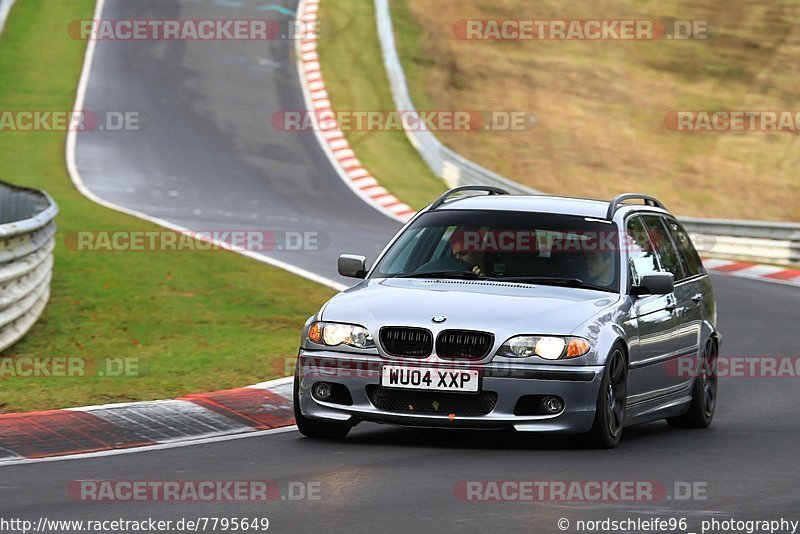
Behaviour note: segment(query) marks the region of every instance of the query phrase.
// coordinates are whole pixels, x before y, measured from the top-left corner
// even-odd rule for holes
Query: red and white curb
[[[406,222],[417,212],[384,188],[378,182],[361,163],[351,148],[342,131],[333,121],[324,121],[320,123],[315,119],[315,132],[323,149],[339,175],[350,188],[366,202],[388,216],[402,222]],[[317,49],[317,35],[307,35],[297,41],[297,57],[300,80],[307,109],[316,117],[333,115],[332,105],[323,80]],[[317,21],[317,16],[321,0],[301,0],[297,13],[298,21],[302,23],[312,23]]]
[[[114,404],[38,412],[0,415],[0,465],[26,460],[180,443],[288,427],[294,425],[292,398],[292,376],[247,387],[208,393],[193,394],[170,400]]]
[[[800,269],[796,269],[785,267],[766,265],[740,261],[709,258],[703,258],[703,264],[707,271],[713,274],[727,275],[745,278],[756,279],[793,285],[800,286]]]

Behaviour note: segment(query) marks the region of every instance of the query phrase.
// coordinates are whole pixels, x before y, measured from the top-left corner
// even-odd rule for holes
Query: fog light
[[[544,411],[549,414],[553,414],[558,413],[562,411],[564,407],[564,403],[562,399],[558,397],[552,396],[547,396],[542,401],[542,406]]]
[[[312,387],[312,394],[315,398],[319,400],[326,401],[330,399],[332,394],[332,388],[330,384],[323,382],[316,382]]]

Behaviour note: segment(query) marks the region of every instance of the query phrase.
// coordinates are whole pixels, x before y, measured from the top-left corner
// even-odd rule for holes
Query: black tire
[[[339,423],[315,420],[305,417],[302,413],[299,406],[299,379],[296,371],[295,374],[293,396],[294,414],[297,427],[301,434],[309,438],[326,439],[342,439],[346,437],[350,431],[352,427],[349,425]]]
[[[698,374],[694,381],[692,392],[692,399],[687,412],[683,415],[666,419],[671,428],[708,428],[713,420],[716,404],[718,387],[716,372],[717,347],[714,339],[709,339],[702,358]]]
[[[611,449],[617,446],[621,437],[624,424],[627,396],[628,366],[622,346],[618,344],[612,348],[606,364],[598,398],[594,422],[592,428],[583,438],[588,445],[595,448]]]

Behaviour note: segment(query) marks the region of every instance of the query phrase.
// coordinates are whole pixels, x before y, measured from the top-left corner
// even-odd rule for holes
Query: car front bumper
[[[446,367],[453,368],[467,367],[481,371],[481,392],[495,392],[496,400],[490,411],[482,415],[462,415],[458,413],[413,413],[379,408],[369,393],[379,389],[393,393],[401,390],[380,388],[381,368],[387,364],[403,364],[426,367],[426,363],[410,359],[401,361],[385,359],[378,355],[366,355],[324,351],[309,351],[301,350],[298,357],[297,371],[299,379],[298,395],[300,412],[306,417],[352,424],[367,421],[422,427],[493,428],[512,427],[519,431],[577,433],[588,432],[593,423],[603,370],[602,366],[575,366],[536,364],[505,364],[467,365],[463,363],[447,362]],[[564,402],[563,411],[552,415],[514,415],[521,397],[528,395],[559,396]],[[311,388],[318,380],[346,387],[352,400],[351,404],[317,400],[311,393]],[[425,395],[435,397],[437,392],[425,391]],[[468,393],[456,393],[450,395],[477,395]]]

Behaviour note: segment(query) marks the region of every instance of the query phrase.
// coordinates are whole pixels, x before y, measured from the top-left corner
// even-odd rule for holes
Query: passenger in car
[[[468,264],[473,272],[480,275],[487,274],[484,262],[484,252],[481,246],[480,239],[469,239],[467,232],[462,230],[453,233],[450,239],[450,244],[453,257]]]

